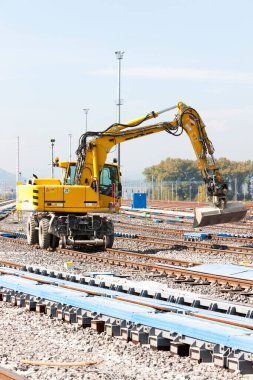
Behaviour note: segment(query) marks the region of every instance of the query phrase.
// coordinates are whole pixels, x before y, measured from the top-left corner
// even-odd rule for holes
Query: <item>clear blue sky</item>
[[[63,161],[69,154],[69,132],[73,135],[73,152],[77,146],[78,139],[85,127],[85,119],[82,108],[89,107],[88,126],[90,130],[102,130],[116,121],[117,75],[117,62],[114,51],[125,50],[122,66],[122,96],[124,103],[122,110],[122,122],[127,122],[150,111],[162,109],[181,100],[197,109],[207,126],[207,131],[216,149],[216,157],[225,156],[231,159],[240,160],[252,159],[253,130],[253,2],[249,0],[236,1],[232,0],[174,0],[97,0],[87,1],[45,0],[41,1],[23,0],[0,0],[0,117],[1,129],[0,152],[0,167],[15,173],[16,165],[16,136],[20,136],[20,153],[22,174],[27,178],[36,172],[39,176],[50,176],[50,138],[56,138],[55,151]],[[140,177],[143,169],[168,157],[194,158],[193,150],[186,136],[178,138],[163,133],[122,144],[122,173],[125,178]],[[174,116],[172,111],[160,120],[172,120]]]

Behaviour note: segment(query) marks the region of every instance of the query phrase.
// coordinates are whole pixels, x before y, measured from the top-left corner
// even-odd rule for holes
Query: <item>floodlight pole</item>
[[[17,140],[17,167],[16,178],[16,182],[19,182],[20,178],[20,139],[18,135]]]
[[[72,140],[71,142],[72,138],[72,134],[68,134],[69,138],[69,160],[71,163],[72,155],[72,148],[71,144]]]
[[[50,142],[51,140],[51,178],[54,178],[54,147],[55,139],[51,139]]]
[[[85,124],[85,132],[87,132],[87,125],[88,113],[90,109],[86,108],[83,109],[83,110],[86,116],[86,117],[85,121],[86,119]]]
[[[118,60],[118,100],[117,104],[118,108],[118,119],[117,121],[119,125],[121,121],[121,107],[122,103],[121,96],[121,61],[123,58],[124,52],[122,51],[116,51],[115,54]],[[120,168],[120,144],[118,144],[118,164]]]

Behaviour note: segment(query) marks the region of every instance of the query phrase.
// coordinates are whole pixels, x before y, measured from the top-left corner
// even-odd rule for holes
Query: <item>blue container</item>
[[[133,193],[132,196],[132,208],[147,208],[147,194],[145,193]]]

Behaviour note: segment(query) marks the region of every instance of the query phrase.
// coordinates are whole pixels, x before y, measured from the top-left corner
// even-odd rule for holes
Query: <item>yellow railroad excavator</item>
[[[122,188],[120,180],[120,171],[117,163],[106,163],[107,155],[114,146],[120,143],[155,133],[164,131],[173,136],[180,136],[184,130],[189,137],[197,158],[197,163],[207,187],[209,206],[195,209],[194,227],[240,221],[246,214],[246,210],[242,204],[226,202],[228,188],[223,179],[213,155],[214,148],[206,133],[205,126],[197,111],[181,102],[177,105],[158,112],[153,112],[125,124],[114,124],[102,132],[87,132],[80,137],[76,162],[60,162],[57,158],[54,165],[63,168],[65,172],[63,182],[59,179],[46,179],[36,178],[30,179],[26,185],[19,184],[17,188],[17,209],[31,212],[27,225],[27,242],[32,245],[39,243],[40,248],[45,248],[70,245],[79,245],[112,247],[114,238],[114,230],[112,222],[102,213],[110,213],[120,210]],[[177,107],[177,114],[172,122],[162,122],[145,126],[139,126],[143,123]]]

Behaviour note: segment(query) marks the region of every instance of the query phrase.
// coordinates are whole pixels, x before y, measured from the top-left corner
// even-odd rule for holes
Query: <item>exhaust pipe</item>
[[[209,206],[201,208],[196,208],[194,211],[194,218],[193,227],[201,227],[213,225],[218,224],[238,222],[246,216],[247,210],[242,203],[230,203],[232,202],[226,204],[224,209],[221,209],[215,206]]]

